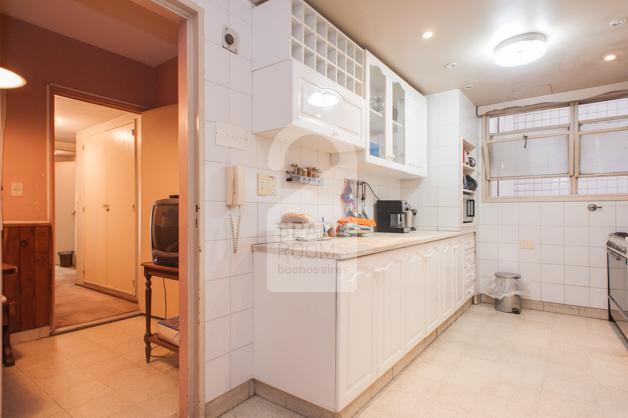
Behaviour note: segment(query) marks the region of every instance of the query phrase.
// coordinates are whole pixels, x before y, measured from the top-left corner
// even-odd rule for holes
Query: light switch
[[[11,185],[11,196],[18,197],[22,197],[23,195],[23,183],[21,182],[12,182]]]
[[[257,194],[260,196],[276,196],[276,187],[277,181],[276,177],[268,175],[258,174],[257,183]]]
[[[530,250],[534,249],[534,241],[526,240],[521,240],[520,239],[519,244],[520,249],[526,249]]]

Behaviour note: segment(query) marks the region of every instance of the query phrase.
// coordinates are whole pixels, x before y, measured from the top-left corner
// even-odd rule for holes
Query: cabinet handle
[[[19,243],[20,247],[27,247],[28,245],[28,241],[23,239],[19,241]]]

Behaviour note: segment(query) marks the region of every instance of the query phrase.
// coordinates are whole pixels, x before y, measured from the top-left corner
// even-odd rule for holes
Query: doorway
[[[137,172],[136,165],[137,141],[136,134],[139,115],[126,111],[54,94],[54,214],[55,281],[53,331],[58,333],[139,314],[137,295],[137,209]]]
[[[151,94],[136,89],[154,77],[135,77],[130,83],[122,83],[125,91],[135,88],[137,94],[127,94],[110,82],[119,80],[124,68],[139,72],[138,61],[151,59],[150,53],[160,54],[165,51],[163,37],[170,36],[161,30],[171,25],[144,25],[140,29],[146,31],[156,27],[160,29],[157,37],[152,39],[152,45],[160,44],[159,48],[151,48],[146,44],[152,38],[144,36],[124,36],[123,32],[134,23],[158,22],[159,18],[152,17],[142,21],[138,7],[144,7],[175,23],[178,37],[174,44],[179,55],[175,65],[179,74],[176,111],[179,117],[178,131],[173,137],[178,140],[179,157],[180,213],[180,271],[181,341],[179,385],[181,415],[197,415],[202,409],[202,388],[199,375],[202,363],[198,338],[202,323],[199,318],[199,285],[198,278],[199,262],[197,252],[199,245],[198,223],[199,213],[199,162],[202,154],[199,150],[202,119],[199,115],[202,74],[199,74],[199,45],[202,40],[202,33],[199,21],[200,7],[192,6],[187,1],[162,0],[154,2],[119,1],[114,8],[100,8],[95,11],[109,14],[108,25],[132,17],[133,22],[123,22],[118,31],[109,27],[106,36],[86,41],[96,43],[98,48],[114,53],[138,54],[127,58],[137,61],[120,66],[103,66],[100,61],[108,54],[99,53],[99,59],[89,60],[81,53],[81,61],[76,63],[76,56],[65,50],[61,60],[56,49],[48,44],[57,42],[58,36],[48,35],[45,43],[32,42],[28,48],[9,48],[12,55],[2,53],[2,58],[23,65],[20,69],[29,82],[22,97],[41,98],[42,92],[69,91],[72,98],[102,104],[106,97],[118,98],[120,107],[132,103],[142,103],[145,108],[152,108],[151,104],[145,105],[143,100],[152,101]],[[55,373],[55,376],[43,376],[24,380],[30,384],[54,377],[57,383],[49,382],[51,392],[54,388],[76,395],[70,386],[74,384],[82,390],[99,392],[98,385],[84,384],[66,377],[72,370],[66,362],[77,364],[83,361],[75,350],[90,346],[101,354],[113,350],[111,344],[123,331],[113,326],[121,325],[124,331],[130,332],[134,341],[127,344],[118,341],[116,347],[132,350],[134,355],[144,352],[133,347],[139,334],[133,321],[143,318],[133,318],[60,335],[38,342],[39,349],[48,346],[40,355],[41,364],[30,361],[32,372],[43,367],[42,373]],[[11,3],[0,12],[9,14],[12,4],[20,5],[13,19],[29,20],[30,10],[43,12],[34,17],[46,27],[37,29],[40,34],[44,30],[55,32],[55,19],[58,14],[73,14],[64,9],[86,3],[95,4],[87,0],[69,1],[62,0],[52,9],[42,9],[40,2],[32,1]],[[37,199],[44,204],[32,205],[30,212],[38,216],[37,221],[45,225],[40,228],[50,228],[55,218],[55,206],[52,202],[55,191],[53,174],[49,176],[44,173],[34,180],[25,177],[29,182],[24,190],[37,192]],[[9,97],[13,109],[9,124],[27,126],[24,122],[29,114],[36,115],[42,122],[45,105],[23,106],[18,93]],[[52,138],[53,120],[49,119],[45,123],[31,124],[34,140],[41,141],[44,124],[48,134],[49,153],[46,158],[47,173],[54,173]],[[94,369],[93,375],[103,378],[102,373],[112,371],[114,363],[125,363],[119,359],[102,359],[102,370]],[[111,380],[104,385],[118,393],[122,383],[129,384],[131,379],[123,379],[123,372],[119,371],[119,381]],[[90,28],[102,27],[78,18],[64,24]],[[40,65],[38,69],[29,68],[35,55],[39,62],[55,59],[54,66]],[[99,73],[98,83],[88,85],[88,72]],[[103,408],[115,404],[108,397],[99,391]],[[29,23],[12,23],[12,29],[29,30]],[[11,43],[24,37],[2,35],[3,41]],[[96,8],[84,9],[86,18],[92,19]],[[68,70],[54,72],[55,66],[62,61]],[[146,373],[146,393],[152,386],[150,373]],[[136,13],[116,13],[121,8],[134,8]],[[123,51],[116,51],[118,38],[124,40]],[[37,402],[25,400],[21,405],[37,406]],[[87,352],[84,359],[98,357],[94,352]],[[47,105],[49,111],[54,105],[49,94]],[[8,138],[12,142],[16,136],[10,128]],[[55,265],[57,254],[53,253],[49,264]],[[135,294],[141,304],[142,288]],[[36,331],[40,337],[47,331],[43,328]],[[139,358],[127,358],[139,366]],[[56,351],[58,364],[52,365],[55,361],[52,351]],[[81,68],[83,74],[76,74],[72,70]],[[88,97],[78,91],[90,92],[92,96]],[[135,387],[141,387],[141,383],[134,380]],[[159,393],[151,393],[157,401]],[[48,45],[47,51],[41,49],[44,44]],[[39,76],[46,73],[45,81]],[[51,58],[49,51],[56,51]],[[44,166],[38,158],[39,167]],[[95,340],[103,341],[107,347]],[[136,261],[144,261],[141,256]],[[18,122],[16,115],[22,117]],[[139,391],[130,393],[135,396]]]

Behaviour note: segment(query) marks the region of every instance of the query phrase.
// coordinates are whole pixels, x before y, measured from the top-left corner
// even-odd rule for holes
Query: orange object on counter
[[[338,218],[337,223],[341,225],[348,223],[352,223],[363,226],[375,227],[376,226],[376,222],[374,220],[370,219],[359,218],[353,217],[344,217],[339,219]]]

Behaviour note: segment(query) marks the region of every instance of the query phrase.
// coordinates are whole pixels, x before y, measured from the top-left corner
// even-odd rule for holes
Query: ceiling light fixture
[[[422,38],[428,40],[426,39],[431,39],[434,35],[434,33],[430,31],[427,31],[422,34]]]
[[[609,26],[614,28],[622,25],[626,23],[626,19],[624,18],[617,18],[619,19],[614,19],[610,21]]]
[[[547,38],[544,34],[536,32],[529,32],[509,38],[499,43],[494,50],[494,57],[495,63],[501,66],[507,67],[523,65],[537,60],[545,54],[547,47]]]
[[[455,62],[452,62],[445,64],[444,67],[445,68],[449,70],[454,70],[459,65]]]
[[[610,54],[605,55],[603,59],[608,62],[611,61],[613,61],[618,57],[614,54],[610,53]]]
[[[27,81],[23,77],[14,72],[0,66],[0,89],[12,89],[21,87],[25,85]]]
[[[473,84],[465,84],[463,88],[467,90],[472,89],[474,87]]]

